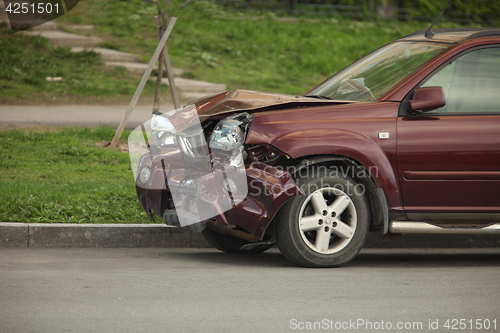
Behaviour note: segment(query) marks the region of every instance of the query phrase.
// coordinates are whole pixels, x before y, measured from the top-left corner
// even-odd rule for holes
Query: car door
[[[500,45],[469,50],[451,59],[423,82],[422,87],[441,86],[445,93],[446,105],[439,109],[414,115],[401,112],[397,124],[397,141],[398,171],[405,212],[410,219],[493,219],[499,217],[500,209]]]

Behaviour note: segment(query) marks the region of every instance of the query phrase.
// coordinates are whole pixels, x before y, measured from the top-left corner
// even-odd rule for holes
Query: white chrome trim
[[[445,227],[439,226],[425,222],[394,221],[389,223],[389,233],[411,233],[434,234],[500,234],[500,223],[493,223],[485,226],[475,227],[463,227],[465,226],[457,227]]]

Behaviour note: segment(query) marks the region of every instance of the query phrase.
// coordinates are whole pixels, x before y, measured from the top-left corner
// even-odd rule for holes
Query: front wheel
[[[276,225],[277,246],[282,254],[289,260],[301,266],[308,267],[335,267],[343,265],[351,261],[364,245],[369,225],[369,211],[367,201],[364,194],[364,188],[346,176],[331,177],[325,176],[319,176],[314,178],[300,179],[298,183],[304,195],[298,196],[291,199],[281,208],[277,216]]]

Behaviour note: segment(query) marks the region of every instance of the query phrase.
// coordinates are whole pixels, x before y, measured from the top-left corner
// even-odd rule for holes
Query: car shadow
[[[465,249],[461,248],[457,249],[442,249],[436,248],[434,249],[365,249],[348,265],[352,267],[389,267],[387,268],[423,267],[500,267],[500,248],[492,249]]]
[[[203,249],[190,249],[190,251],[169,252],[162,255],[166,256],[170,256],[185,260],[196,261],[205,264],[212,263],[233,266],[245,266],[268,267],[297,267],[292,263],[285,259],[277,249],[272,249],[260,254],[229,254],[208,248]]]
[[[364,249],[349,263],[343,267],[347,268],[364,267],[384,267],[388,268],[425,267],[500,267],[500,248],[492,249]],[[244,266],[262,267],[301,268],[285,259],[277,249],[274,248],[260,254],[228,254],[212,249],[190,249],[187,251],[181,250],[160,254],[160,256],[173,256],[179,259],[199,262],[205,265],[212,263],[239,267]]]

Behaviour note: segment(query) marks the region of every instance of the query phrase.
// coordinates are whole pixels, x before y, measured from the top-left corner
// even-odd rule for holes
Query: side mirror
[[[431,87],[419,88],[414,91],[413,99],[409,101],[410,109],[411,113],[415,114],[419,112],[424,112],[429,111],[445,106],[446,103],[445,98],[444,91],[442,87],[435,86]]]

